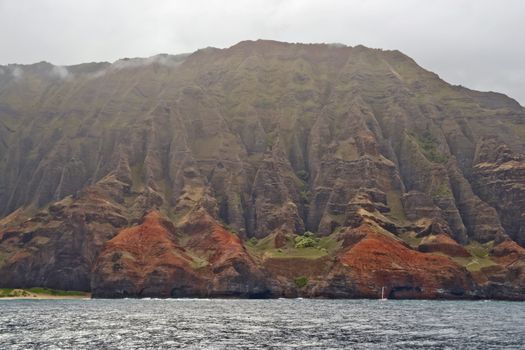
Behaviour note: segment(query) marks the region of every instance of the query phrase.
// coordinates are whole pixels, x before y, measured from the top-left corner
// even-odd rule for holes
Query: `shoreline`
[[[339,300],[355,301],[368,300],[376,300],[380,302],[405,301],[456,301],[479,302],[525,302],[525,300],[519,299],[502,299],[498,298],[492,299],[455,299],[445,298],[423,299],[412,298],[400,299],[387,299],[383,300],[379,299],[363,298],[305,298],[301,297],[291,298],[286,297],[272,298],[262,298],[258,299],[244,298],[213,297],[209,298],[191,297],[172,298],[156,297],[147,297],[139,298],[135,297],[115,298],[93,298],[90,292],[83,296],[65,296],[47,295],[25,296],[3,297],[0,298],[0,302],[3,300],[151,300],[155,301],[178,300],[200,300],[204,301],[221,300],[272,300],[276,301],[283,300]]]
[[[49,300],[70,299],[86,300],[90,300],[92,299],[91,294],[88,294],[84,296],[66,296],[46,295],[42,295],[22,296],[4,297],[0,297],[0,301],[5,300]]]
[[[0,300],[42,300],[65,299],[85,299],[87,300],[92,298],[92,292],[78,292],[70,293],[41,288],[32,288],[37,290],[26,289],[18,288],[13,289],[3,289],[0,295]]]

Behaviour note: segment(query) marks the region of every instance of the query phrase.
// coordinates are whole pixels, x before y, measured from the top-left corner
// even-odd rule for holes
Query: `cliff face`
[[[525,109],[513,100],[498,93],[482,93],[447,84],[400,52],[328,45],[309,45],[261,41],[243,42],[224,50],[208,48],[189,55],[167,56],[58,67],[45,63],[3,66],[0,75],[0,213],[0,286],[42,286],[64,289],[92,290],[95,296],[291,296],[376,297],[384,285],[391,297],[465,298],[478,297],[525,299]]]

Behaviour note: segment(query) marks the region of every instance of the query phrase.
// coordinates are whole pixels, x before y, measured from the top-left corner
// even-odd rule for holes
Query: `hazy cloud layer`
[[[208,0],[154,0],[93,0],[89,1],[53,0],[0,0],[0,64],[15,63],[32,63],[44,60],[60,65],[65,65],[91,61],[114,61],[122,57],[150,56],[160,53],[183,53],[209,46],[226,47],[242,40],[260,38],[294,42],[338,42],[353,46],[358,44],[389,49],[398,49],[412,57],[422,66],[435,72],[448,81],[475,89],[503,92],[525,104],[525,0],[400,0],[396,1],[350,0],[333,1],[289,0]],[[63,76],[67,71],[56,72]]]

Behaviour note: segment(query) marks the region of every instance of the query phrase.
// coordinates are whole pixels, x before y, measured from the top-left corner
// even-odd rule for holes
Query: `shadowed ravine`
[[[377,298],[384,286],[390,298],[467,298],[525,300],[525,109],[508,96],[492,92],[479,92],[448,84],[400,52],[322,44],[292,44],[269,41],[243,42],[227,49],[206,48],[188,55],[160,55],[145,59],[126,59],[111,63],[92,63],[58,68],[48,63],[5,66],[0,77],[0,248],[0,287],[41,287],[92,292],[94,297],[280,297]]]

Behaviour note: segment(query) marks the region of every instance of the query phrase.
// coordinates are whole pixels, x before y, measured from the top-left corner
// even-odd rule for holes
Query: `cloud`
[[[96,79],[101,77],[107,74],[107,69],[103,69],[92,73],[89,73],[86,75],[88,79]]]
[[[165,66],[172,67],[179,65],[184,59],[188,55],[184,54],[176,55],[161,54],[145,58],[132,58],[120,59],[113,63],[109,69],[116,70],[139,67],[153,64],[157,64]]]
[[[525,0],[446,0],[432,1],[410,0],[227,0],[157,0],[153,3],[146,0],[93,0],[80,4],[69,0],[0,0],[0,40],[3,48],[0,52],[0,63],[32,63],[44,60],[63,65],[95,61],[116,61],[123,57],[148,57],[164,52],[174,54],[193,51],[210,46],[224,48],[243,40],[266,39],[294,42],[334,42],[352,46],[360,44],[371,47],[400,50],[413,58],[424,67],[435,72],[449,82],[483,90],[497,90],[516,98],[525,104],[525,76],[522,69],[525,58],[525,46],[521,44],[525,26]]]
[[[11,68],[11,74],[14,78],[16,82],[17,81],[21,79],[24,73],[23,69],[17,66]]]
[[[99,78],[105,75],[109,72],[113,71],[117,71],[125,69],[129,69],[155,64],[168,67],[174,67],[182,63],[189,54],[170,55],[168,54],[160,54],[145,58],[128,58],[120,59],[116,61],[108,67],[105,68],[92,73],[87,74],[88,79],[94,79]]]
[[[73,75],[69,72],[67,68],[62,66],[53,66],[53,67],[51,70],[51,75],[58,78],[62,80],[69,80],[73,78]]]

